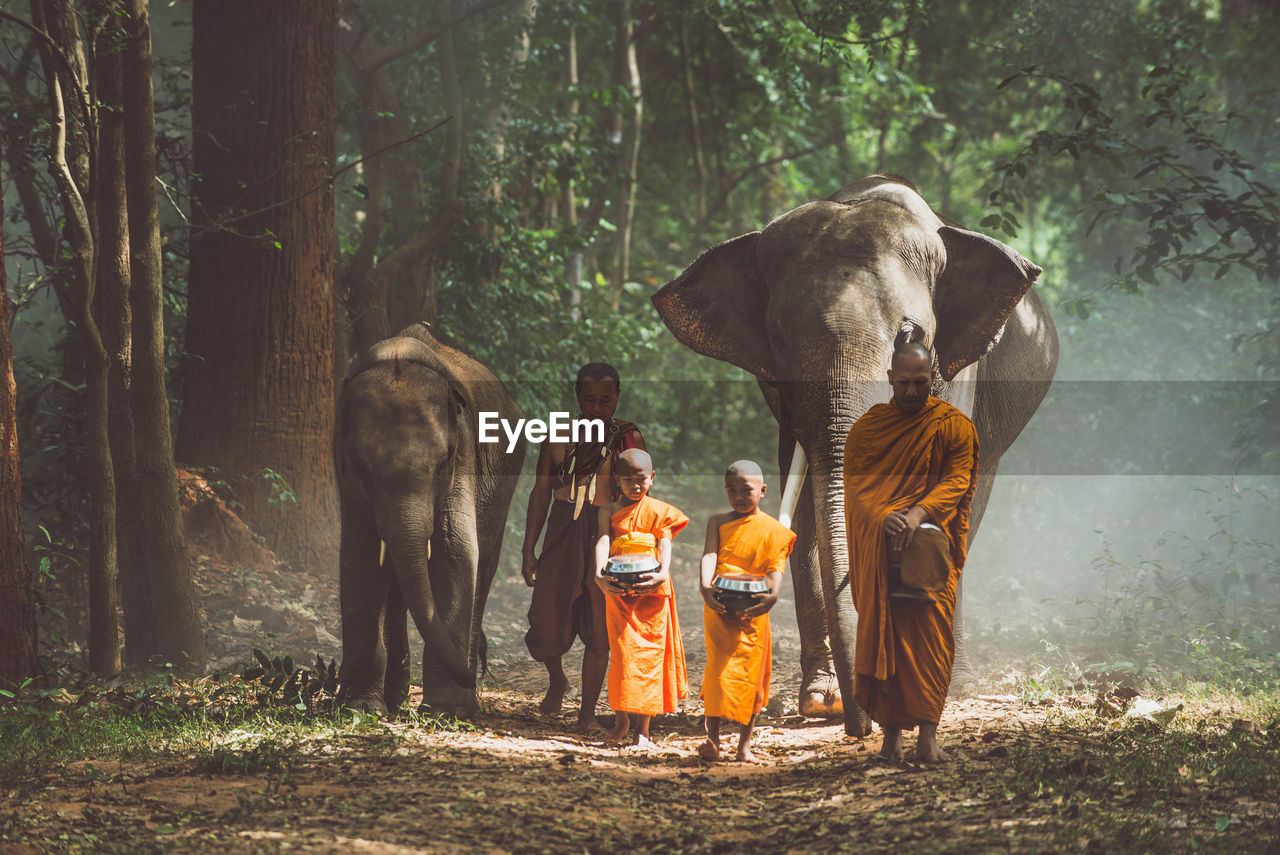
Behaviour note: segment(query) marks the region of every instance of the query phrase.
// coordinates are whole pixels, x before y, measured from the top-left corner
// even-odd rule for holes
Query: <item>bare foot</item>
[[[745,742],[740,744],[736,754],[736,760],[741,763],[755,765],[759,765],[763,762],[751,752],[749,742]]]
[[[714,762],[720,760],[721,756],[719,746],[708,738],[705,742],[698,746],[697,751],[698,756],[706,760]]]
[[[624,712],[617,712],[615,716],[615,724],[612,730],[607,733],[605,739],[606,743],[613,744],[621,744],[627,741],[629,729],[629,716]]]
[[[548,690],[539,706],[539,713],[544,716],[549,717],[557,716],[561,712],[563,698],[568,687],[567,678],[562,674],[551,676]]]
[[[583,717],[579,717],[573,729],[576,732],[586,734],[599,733],[603,733],[605,729],[599,723],[593,714]]]
[[[932,749],[926,749],[924,746],[918,745],[916,755],[918,760],[924,763],[933,764],[947,763],[951,759],[950,755],[945,752],[935,743]]]
[[[904,757],[904,751],[902,741],[902,730],[894,728],[886,728],[884,732],[884,741],[880,752],[880,756],[888,760],[895,762],[901,762]]]
[[[917,744],[916,756],[919,761],[930,764],[944,763],[950,760],[950,756],[942,750],[937,740],[937,723],[922,723]]]

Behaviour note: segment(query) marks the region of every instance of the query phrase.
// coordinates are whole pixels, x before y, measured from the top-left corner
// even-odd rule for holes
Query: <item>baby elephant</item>
[[[343,704],[377,711],[394,710],[406,699],[409,684],[407,610],[424,640],[423,703],[441,711],[468,718],[477,711],[476,677],[483,658],[482,614],[499,557],[505,519],[524,456],[523,442],[507,453],[506,444],[478,443],[478,414],[486,410],[506,419],[520,419],[521,411],[496,377],[477,361],[436,341],[424,324],[416,324],[368,349],[343,385],[335,427],[334,454],[341,509],[340,589],[343,651],[340,681]]]

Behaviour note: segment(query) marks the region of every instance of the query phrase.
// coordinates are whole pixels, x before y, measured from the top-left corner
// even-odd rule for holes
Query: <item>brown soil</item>
[[[548,723],[534,715],[536,696],[490,686],[476,729],[450,733],[389,721],[355,733],[310,737],[290,752],[280,768],[254,773],[200,773],[183,753],[150,762],[80,762],[44,778],[36,795],[0,794],[0,819],[8,815],[0,853],[94,851],[378,853],[461,852],[806,852],[829,848],[911,852],[1108,851],[1114,837],[1097,838],[1077,805],[1063,809],[1063,792],[1015,797],[1013,783],[1020,743],[1040,752],[1064,752],[1044,723],[1055,707],[1072,699],[1030,706],[1011,696],[984,696],[949,704],[940,733],[954,760],[941,767],[885,762],[878,758],[879,739],[846,739],[835,724],[771,717],[757,729],[761,766],[703,762],[695,754],[701,733],[687,715],[666,716],[654,724],[658,751],[640,755],[572,735],[569,715]],[[1276,804],[1228,796],[1205,785],[1152,805],[1121,791],[1106,809],[1112,821],[1204,830],[1219,816],[1232,816],[1235,835],[1277,833]]]

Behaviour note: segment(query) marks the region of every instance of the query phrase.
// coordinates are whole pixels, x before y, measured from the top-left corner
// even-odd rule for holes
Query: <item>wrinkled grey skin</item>
[[[339,400],[334,447],[341,511],[340,586],[343,650],[340,693],[346,706],[382,711],[400,706],[409,687],[407,609],[424,640],[424,702],[433,708],[467,718],[477,711],[476,676],[485,656],[482,616],[499,555],[504,523],[524,456],[524,444],[507,455],[504,443],[478,443],[478,411],[495,411],[508,420],[521,418],[520,410],[494,375],[472,358],[439,343],[419,323],[369,348],[345,382]],[[386,543],[386,562],[379,564],[381,541]]]
[[[802,641],[801,713],[817,717],[844,717],[847,733],[865,736],[870,724],[857,704],[840,701],[852,697],[857,616],[850,593],[843,495],[843,446],[852,423],[872,405],[890,398],[886,376],[895,342],[914,340],[935,347],[941,376],[932,393],[959,407],[975,420],[980,442],[980,477],[972,508],[970,539],[981,521],[1000,457],[1031,418],[1052,381],[1058,354],[1057,331],[1045,305],[1030,286],[1041,269],[997,240],[944,223],[909,185],[895,178],[874,175],[841,190],[827,200],[808,203],[778,217],[763,229],[711,248],[652,298],[660,315],[680,341],[700,353],[730,362],[754,373],[780,426],[779,458],[785,478],[795,441],[804,448],[810,467],[792,523],[798,535],[791,561]],[[963,640],[959,591],[955,615],[956,653],[952,690],[974,679]]]

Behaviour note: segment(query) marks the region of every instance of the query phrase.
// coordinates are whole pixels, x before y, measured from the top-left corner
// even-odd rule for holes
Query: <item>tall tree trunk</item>
[[[616,85],[626,90],[630,99],[629,109],[619,108],[618,119],[621,129],[621,142],[618,156],[619,184],[613,215],[617,229],[613,249],[613,277],[611,305],[616,310],[620,301],[624,286],[630,275],[631,239],[634,213],[643,105],[631,0],[615,0],[616,36],[614,59],[614,79]]]
[[[99,117],[95,175],[96,185],[92,205],[98,228],[96,244],[96,283],[94,291],[94,316],[108,361],[107,384],[108,433],[115,488],[117,564],[129,575],[145,559],[138,540],[128,536],[128,521],[139,519],[146,511],[136,480],[134,421],[129,399],[132,383],[129,228],[127,210],[124,150],[123,61],[118,45],[120,34],[111,17],[98,31],[92,57],[91,71]],[[126,631],[126,644],[132,642]]]
[[[131,286],[129,296],[132,319],[132,394],[122,402],[133,414],[135,475],[129,488],[139,491],[127,505],[144,511],[118,523],[122,543],[130,540],[138,562],[121,568],[127,662],[139,664],[157,655],[187,671],[199,671],[206,658],[191,564],[188,558],[174,463],[169,407],[164,368],[161,247],[156,188],[155,126],[149,0],[128,0],[123,68],[124,151]]]
[[[78,34],[74,4],[68,0],[31,0],[33,24],[48,33],[61,54],[61,59],[42,42],[41,55],[48,92],[53,134],[50,157],[66,223],[66,236],[71,249],[71,279],[76,298],[73,316],[67,319],[77,327],[85,348],[85,386],[86,481],[90,508],[90,538],[87,571],[90,605],[89,668],[104,675],[120,670],[119,631],[116,585],[115,487],[108,432],[108,358],[93,314],[97,229],[93,209],[92,151],[96,143],[95,117],[90,110],[83,53]],[[70,103],[80,108],[81,122],[74,137],[70,136]]]
[[[682,78],[696,182],[695,212],[696,216],[695,227],[690,237],[689,248],[695,251],[703,245],[701,229],[706,220],[708,200],[708,175],[703,152],[696,91],[694,84],[692,61],[688,35],[688,11],[681,15],[679,29]]]
[[[504,193],[502,180],[506,171],[507,133],[510,122],[510,98],[497,99],[493,109],[481,121],[484,133],[494,151],[495,161],[502,164],[489,188],[489,196],[496,201],[502,200]],[[519,0],[513,13],[519,18],[520,28],[505,76],[495,84],[509,91],[518,91],[518,87],[531,52],[531,39],[530,32],[536,16],[538,0]],[[501,227],[494,229],[490,237],[495,243],[501,239]],[[487,82],[492,87],[496,82],[491,79]]]
[[[582,295],[582,273],[584,253],[580,246],[574,246],[568,253],[565,260],[564,272],[568,293],[567,307],[573,322],[578,322],[580,318]],[[560,208],[564,226],[580,236],[581,232],[577,212],[577,203],[573,180],[573,169],[567,165],[562,171]],[[579,82],[578,62],[575,25],[570,24],[567,48],[567,89],[576,92]],[[580,103],[578,97],[572,97],[567,108],[567,113],[570,125],[575,127],[580,110]],[[572,137],[563,141],[562,148],[568,153],[572,152],[574,141]]]
[[[445,129],[446,136],[437,206],[428,228],[430,250],[418,270],[424,276],[420,285],[418,311],[408,321],[422,320],[430,324],[435,324],[438,300],[437,295],[441,251],[447,246],[449,237],[461,215],[459,188],[462,143],[465,127],[466,113],[462,101],[454,34],[452,27],[439,37],[438,56],[442,90],[446,112],[451,118]],[[437,14],[445,18],[452,16],[454,0],[441,0]]]
[[[7,267],[2,228],[0,228],[0,688],[11,688],[41,673],[37,652],[37,630],[31,584],[32,578],[26,554],[20,510],[21,482],[16,421],[16,398],[9,321],[7,287]],[[0,193],[0,224],[4,224],[4,198]]]
[[[316,575],[336,573],[336,498],[330,454],[333,419],[332,347],[333,343],[332,261],[334,250],[334,208],[330,180],[335,153],[336,85],[336,0],[196,0],[193,9],[193,103],[195,194],[190,269],[184,404],[178,439],[178,458],[194,464],[218,466],[234,486],[251,522],[278,554]],[[293,503],[274,474],[282,478],[298,499]]]

